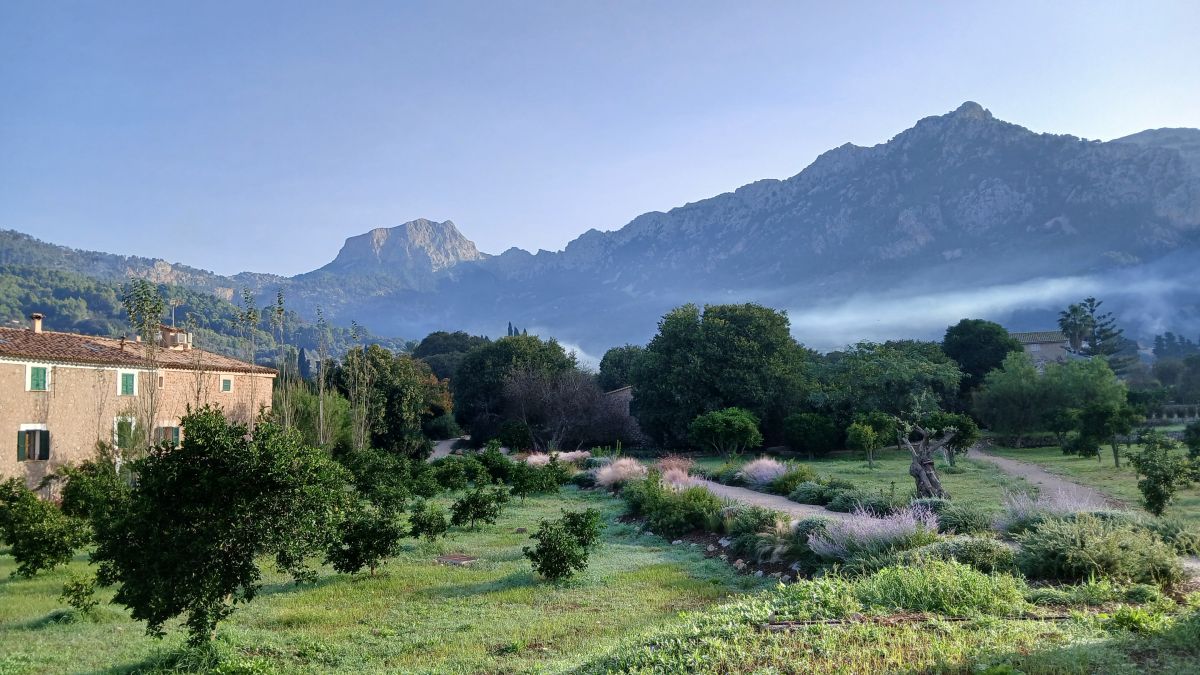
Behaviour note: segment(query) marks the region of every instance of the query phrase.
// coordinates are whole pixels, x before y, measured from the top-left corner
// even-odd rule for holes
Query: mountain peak
[[[403,279],[414,287],[423,287],[432,279],[432,275],[462,262],[484,259],[473,242],[464,237],[452,221],[439,222],[423,218],[419,218],[393,227],[380,227],[347,239],[335,259],[320,271],[365,274],[379,274]]]
[[[994,119],[992,114],[981,105],[973,101],[966,101],[950,114],[952,116],[958,118],[984,120],[989,120]]]

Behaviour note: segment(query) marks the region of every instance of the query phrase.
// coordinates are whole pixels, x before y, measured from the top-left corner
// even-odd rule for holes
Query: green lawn
[[[1065,455],[1056,447],[1023,448],[1019,449],[995,446],[991,450],[994,454],[1028,462],[1039,465],[1049,472],[1062,476],[1078,483],[1093,487],[1135,508],[1140,502],[1141,495],[1138,490],[1136,474],[1125,459],[1119,469],[1113,466],[1111,451],[1107,446],[1099,459]],[[1179,492],[1174,504],[1167,509],[1166,515],[1177,517],[1200,524],[1200,487],[1192,486]],[[1135,445],[1132,452],[1138,451]]]
[[[904,496],[914,490],[914,482],[908,471],[911,459],[907,451],[898,451],[893,448],[879,450],[874,469],[870,469],[862,455],[846,451],[832,453],[827,457],[812,460],[800,459],[792,461],[812,466],[818,473],[851,481],[865,489]],[[962,473],[948,473],[944,462],[938,461],[939,474],[944,486],[953,499],[989,510],[1000,510],[1005,491],[1029,490],[1029,485],[1022,479],[1009,477],[990,464],[959,458],[957,464]],[[696,464],[699,468],[714,469],[724,465],[725,459],[718,457],[706,456],[697,458]],[[744,462],[755,458],[752,454],[740,459]]]
[[[473,532],[455,532],[450,540],[433,545],[411,543],[375,577],[339,575],[324,567],[316,584],[298,587],[271,573],[259,599],[238,609],[219,629],[220,648],[237,660],[256,660],[282,672],[384,671],[419,673],[562,671],[589,660],[623,637],[670,621],[681,611],[709,607],[731,593],[762,588],[767,580],[737,575],[729,566],[655,537],[639,536],[634,527],[615,523],[621,503],[596,491],[583,493],[567,487],[561,495],[514,502],[498,524]],[[84,555],[69,566],[27,581],[8,577],[15,565],[7,552],[0,552],[0,673],[127,671],[163,667],[178,653],[184,635],[177,624],[162,641],[144,636],[144,625],[133,621],[118,606],[102,604],[95,618],[73,623],[57,621],[65,607],[57,598],[66,577],[87,569]],[[560,508],[579,508],[600,506],[610,526],[586,573],[558,587],[536,579],[520,548],[529,543],[528,534],[514,534],[515,527],[535,528],[539,518],[557,516]],[[443,552],[461,552],[482,557],[473,567],[440,567],[432,560]],[[110,599],[112,591],[101,591],[102,600]]]

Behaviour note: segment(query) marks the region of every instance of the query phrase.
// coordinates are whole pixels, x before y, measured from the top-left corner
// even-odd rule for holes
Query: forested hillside
[[[128,335],[128,322],[121,299],[121,282],[100,280],[71,272],[25,265],[0,264],[0,323],[6,326],[26,326],[30,312],[45,314],[45,329],[105,336]],[[160,284],[158,289],[168,301],[168,312],[163,323],[190,328],[195,334],[195,346],[240,358],[244,357],[247,338],[252,336],[256,352],[256,362],[271,362],[278,353],[278,329],[272,330],[269,310],[260,307],[258,326],[251,336],[244,336],[238,325],[238,317],[245,309],[219,297],[174,285]],[[315,352],[318,346],[318,330],[314,322],[302,320],[295,312],[286,311],[283,323],[283,336],[289,346]],[[328,326],[330,354],[342,354],[353,342],[350,328]],[[364,335],[363,342],[380,344],[394,350],[407,351],[413,346],[401,340]]]

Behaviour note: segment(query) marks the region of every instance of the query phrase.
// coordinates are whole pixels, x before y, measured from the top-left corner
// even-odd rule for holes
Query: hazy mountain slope
[[[650,212],[613,232],[587,231],[559,252],[483,254],[451,223],[420,220],[351,237],[328,266],[289,279],[248,273],[227,277],[160,261],[75,251],[31,242],[17,233],[0,233],[0,263],[40,264],[110,279],[136,274],[221,294],[248,285],[265,301],[282,287],[291,306],[310,317],[319,305],[335,321],[357,320],[378,333],[418,337],[438,328],[498,334],[509,320],[597,352],[616,343],[646,340],[663,312],[681,303],[757,301],[792,310],[798,336],[822,347],[887,329],[898,335],[926,335],[946,314],[1015,316],[1042,323],[1053,320],[1050,307],[1079,293],[1100,293],[1117,278],[1110,304],[1148,326],[1157,320],[1145,310],[1171,297],[1158,319],[1166,322],[1171,307],[1196,307],[1194,285],[1175,282],[1195,266],[1200,229],[1199,129],[1152,130],[1107,143],[1034,132],[996,118],[970,101],[948,114],[925,118],[885,143],[867,148],[847,145],[825,152],[799,174],[784,180],[762,180],[730,192],[663,212]]]

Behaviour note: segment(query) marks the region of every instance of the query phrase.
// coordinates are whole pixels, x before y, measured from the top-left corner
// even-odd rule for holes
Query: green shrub
[[[1179,444],[1156,431],[1142,434],[1140,440],[1143,444],[1142,452],[1130,456],[1129,460],[1139,474],[1138,487],[1143,497],[1142,502],[1148,512],[1160,517],[1168,505],[1172,502],[1177,491],[1191,482],[1193,478],[1188,461],[1174,452]]]
[[[940,541],[900,553],[896,557],[896,563],[909,564],[930,560],[952,560],[986,573],[1002,572],[1011,573],[1016,571],[1015,555],[1012,549],[997,540],[966,537],[960,537]]]
[[[485,467],[493,482],[500,483],[510,483],[513,468],[516,463],[501,451],[498,442],[489,442],[483,451],[476,454],[475,459]]]
[[[929,498],[920,498],[912,499],[910,503],[911,506],[923,508],[935,514],[939,515],[953,503],[948,499],[931,497]]]
[[[861,612],[863,608],[855,595],[852,585],[846,580],[837,576],[827,576],[810,580],[799,580],[795,583],[780,587],[775,593],[773,608],[773,619],[779,621],[817,621],[841,619]]]
[[[621,492],[630,515],[645,517],[651,531],[667,536],[683,534],[693,530],[705,528],[718,517],[722,508],[722,501],[703,487],[693,487],[678,491],[671,490],[662,484],[659,473],[653,469],[646,478],[629,481]]]
[[[817,474],[810,466],[799,464],[789,464],[786,472],[769,484],[768,491],[772,493],[785,496],[790,494],[800,485],[817,479]]]
[[[1159,588],[1155,586],[1147,584],[1134,584],[1125,590],[1124,595],[1125,601],[1137,604],[1147,604],[1156,603],[1162,600],[1163,596]]]
[[[976,615],[1010,616],[1025,610],[1024,591],[1022,583],[1014,577],[1000,574],[990,575],[954,561],[931,561],[917,566],[887,567],[855,584],[855,595],[863,605],[894,611],[922,611],[953,616]]]
[[[830,497],[825,506],[828,510],[838,512],[847,513],[853,511],[865,499],[870,497],[865,491],[854,489],[852,490],[838,491]],[[825,494],[829,495],[828,489]]]
[[[423,537],[432,542],[441,537],[445,537],[450,525],[445,511],[439,504],[423,501],[417,501],[409,515],[409,522],[410,526],[409,535],[414,538]]]
[[[665,499],[659,501],[648,515],[648,523],[654,531],[669,536],[682,534],[704,527],[710,517],[720,511],[723,502],[703,487],[692,487],[678,492],[667,491]]]
[[[95,593],[97,582],[94,576],[82,576],[73,574],[64,584],[59,599],[66,603],[81,614],[86,615],[90,614],[94,608],[99,605],[99,601],[95,599]]]
[[[585,489],[593,488],[597,486],[596,476],[595,471],[590,469],[576,473],[571,477],[570,482],[578,487]]]
[[[709,474],[709,478],[716,482],[732,486],[744,486],[746,483],[741,472],[742,462],[727,462],[713,471]]]
[[[22,479],[12,478],[0,485],[0,538],[9,544],[11,554],[18,565],[13,575],[29,578],[44,570],[49,570],[69,562],[77,549],[86,544],[89,538],[87,524],[83,519],[66,515],[55,505],[39,498],[34,492],[26,488]]]
[[[491,472],[486,465],[474,457],[450,455],[429,463],[433,470],[433,474],[439,485],[446,490],[453,491],[466,489],[471,484],[478,486],[486,485],[492,482]]]
[[[962,534],[980,534],[992,531],[992,520],[990,515],[981,509],[966,504],[956,503],[951,503],[937,513],[941,531]]]
[[[60,506],[64,514],[74,517],[89,519],[94,515],[100,517],[115,504],[123,500],[129,494],[129,486],[117,473],[110,448],[99,443],[100,458],[85,461],[77,467],[65,466],[58,469],[54,478],[64,481],[60,494],[61,499]]]
[[[392,512],[375,507],[369,503],[360,505],[348,515],[338,527],[337,538],[326,553],[326,562],[331,564],[337,572],[353,575],[364,568],[368,568],[372,577],[380,563],[385,559],[396,555],[399,551],[401,540],[408,534]]]
[[[1159,518],[1146,521],[1141,526],[1155,534],[1165,542],[1173,547],[1179,555],[1200,556],[1200,528],[1193,527],[1178,519],[1165,519]]]
[[[530,560],[534,569],[545,578],[556,581],[570,577],[575,573],[586,569],[589,554],[599,541],[602,525],[599,512],[593,508],[575,513],[564,512],[559,520],[541,520],[538,531],[531,537],[539,543],[533,547],[524,547],[523,552]]]
[[[819,505],[825,505],[827,501],[824,496],[825,487],[819,483],[814,481],[808,481],[798,484],[788,495],[788,499],[802,504]]]
[[[563,511],[562,521],[570,534],[586,549],[591,549],[598,544],[600,536],[604,528],[604,524],[599,511],[593,508],[588,508],[582,511],[576,512]]]
[[[1037,528],[1016,536],[1022,548],[1017,555],[1017,566],[1030,578],[1076,581],[1096,577],[1104,577],[1120,582],[1154,583],[1162,586],[1174,584],[1182,579],[1182,572],[1173,549],[1151,533],[1123,524],[1106,521],[1092,516],[1082,514],[1072,520],[1046,519]]]
[[[477,527],[479,523],[494,524],[498,519],[505,505],[509,499],[509,493],[507,489],[499,487],[490,488],[475,488],[453,503],[451,507],[451,524],[455,526],[467,525],[473,529]]]
[[[1131,632],[1137,634],[1145,634],[1157,632],[1170,624],[1170,619],[1162,613],[1147,610],[1140,607],[1121,606],[1105,619],[1104,626],[1106,630]]]

